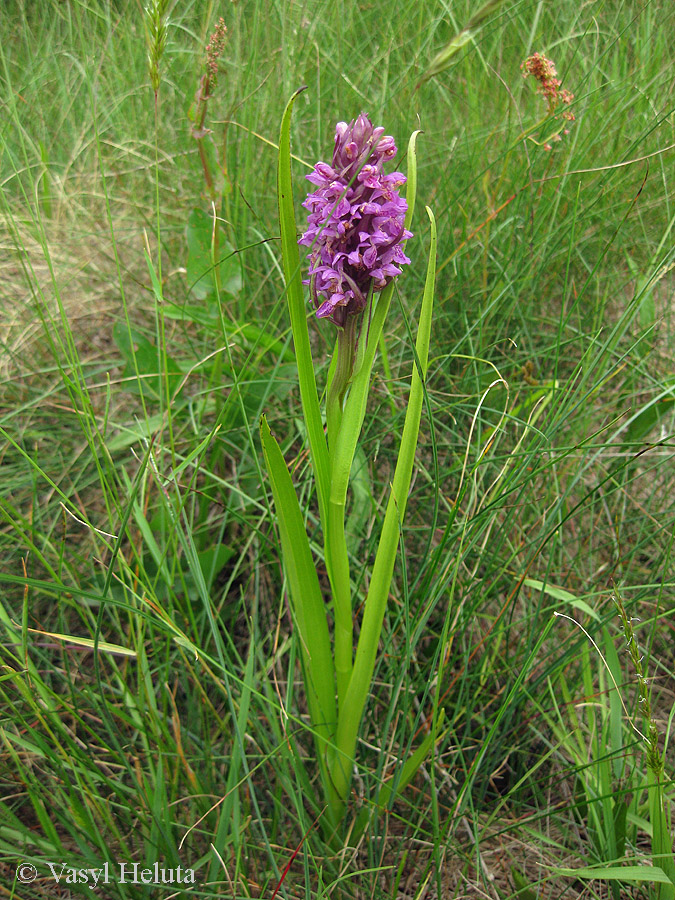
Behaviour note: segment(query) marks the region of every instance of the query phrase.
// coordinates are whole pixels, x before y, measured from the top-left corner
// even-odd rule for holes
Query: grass
[[[0,697],[0,897],[91,896],[88,883],[56,882],[48,863],[81,869],[124,863],[195,870],[194,896],[310,898],[663,898],[670,896],[649,872],[659,828],[644,743],[639,686],[612,598],[618,587],[642,654],[662,751],[670,735],[673,705],[673,286],[673,10],[668,2],[504,2],[445,70],[415,89],[428,63],[472,16],[472,4],[401,3],[182,2],[171,7],[157,106],[151,86],[140,3],[43,0],[40,4],[7,3],[0,24],[2,230],[0,580]],[[339,855],[324,844],[298,662],[257,426],[264,411],[290,465],[315,549],[320,545],[285,306],[276,207],[276,144],[284,104],[299,85],[292,130],[298,208],[308,164],[330,155],[334,123],[367,111],[402,147],[418,126],[418,202],[409,270],[400,280],[386,327],[389,373],[378,363],[350,493],[348,539],[354,577],[367,583],[402,429],[428,238],[424,204],[433,208],[438,225],[439,269],[422,435],[376,675],[361,732],[349,825],[399,770],[441,708],[446,716],[435,754],[402,797],[382,811],[356,846],[347,829]],[[212,208],[188,119],[210,33],[222,13],[229,32],[208,120],[223,167],[222,241],[236,252],[221,273],[226,285],[219,303],[199,284],[186,232],[208,257]],[[575,123],[550,152],[521,136],[541,119],[544,103],[518,67],[536,49],[552,57],[574,100]],[[113,880],[105,897],[169,896],[174,891]],[[315,360],[328,359],[332,328],[312,325]],[[667,752],[660,784],[668,815],[673,808],[672,763]],[[30,885],[15,880],[19,859],[38,868]]]

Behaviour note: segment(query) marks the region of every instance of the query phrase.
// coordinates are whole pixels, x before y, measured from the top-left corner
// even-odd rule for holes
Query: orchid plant
[[[376,556],[369,579],[353,578],[345,534],[345,510],[351,470],[365,415],[372,371],[392,297],[394,281],[410,261],[404,251],[415,207],[417,131],[409,138],[406,174],[384,172],[384,165],[397,154],[395,142],[363,114],[351,123],[337,124],[332,164],[317,162],[308,178],[316,189],[303,204],[309,211],[307,227],[298,242],[291,181],[290,124],[295,92],[282,119],[279,150],[278,191],[284,276],[297,365],[301,400],[315,483],[332,604],[332,640],[326,600],[323,596],[302,513],[287,465],[264,416],[261,421],[262,445],[273,495],[293,621],[298,633],[305,691],[326,807],[327,831],[336,835],[346,813],[360,724],[371,686],[411,479],[425,388],[435,279],[436,231],[433,213],[427,208],[430,224],[430,247],[405,424]],[[309,249],[308,291],[317,317],[328,319],[337,327],[336,344],[328,374],[324,424],[312,357],[298,243]],[[439,721],[434,721],[425,739],[404,763],[394,789],[400,791],[409,783],[437,739]],[[359,639],[354,652],[353,625],[354,611],[364,600]],[[382,806],[392,798],[393,782],[380,789],[379,802]],[[366,598],[358,597],[355,584],[368,583]],[[398,190],[407,182],[406,198]]]

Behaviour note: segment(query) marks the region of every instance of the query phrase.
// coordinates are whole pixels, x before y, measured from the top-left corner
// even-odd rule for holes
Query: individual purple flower
[[[349,124],[343,122],[337,123],[332,166],[319,161],[307,179],[318,188],[302,204],[309,210],[308,227],[298,242],[309,247],[309,284],[317,317],[327,318],[343,328],[348,316],[360,313],[365,306],[370,289],[380,291],[402,271],[400,267],[411,262],[403,251],[402,243],[413,235],[404,225],[408,202],[399,195],[399,189],[407,180],[400,172],[383,173],[383,164],[394,157],[397,151],[393,137],[384,135],[383,127],[375,128],[363,112]]]

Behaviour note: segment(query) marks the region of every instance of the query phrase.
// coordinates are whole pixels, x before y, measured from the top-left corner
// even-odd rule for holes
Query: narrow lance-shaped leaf
[[[290,141],[290,127],[293,102],[304,87],[294,93],[289,101],[282,118],[279,146],[278,175],[278,200],[282,256],[288,306],[298,370],[299,385],[304,418],[306,424],[312,464],[316,481],[321,521],[326,522],[326,509],[330,478],[328,450],[320,411],[307,322],[307,314],[300,271],[300,262],[292,187]]]
[[[266,420],[262,416],[260,430],[263,450],[271,484],[279,527],[285,571],[288,580],[292,611],[299,634],[305,677],[305,684],[313,726],[328,739],[334,730],[336,717],[334,669],[324,603],[301,511],[288,469],[278,444],[270,430]]]
[[[327,519],[323,520],[326,527],[326,555],[330,563],[329,570],[334,591],[335,615],[335,658],[340,704],[344,699],[352,669],[353,635],[351,594],[349,588],[349,569],[346,540],[344,531],[346,498],[350,474],[365,414],[372,369],[380,337],[388,311],[394,286],[392,281],[380,294],[368,327],[368,338],[360,343],[365,348],[357,353],[355,369],[335,445],[331,450],[330,494]],[[404,227],[409,228],[415,204],[416,179],[416,130],[411,137],[408,145],[407,206]]]
[[[405,511],[418,437],[427,368],[436,270],[436,229],[434,215],[427,206],[431,227],[429,259],[416,345],[417,358],[413,370],[411,388],[400,450],[364,610],[364,615],[351,678],[344,705],[340,710],[337,735],[337,752],[332,771],[333,781],[340,796],[346,798],[359,725],[373,676],[377,650],[400,537],[400,527]]]

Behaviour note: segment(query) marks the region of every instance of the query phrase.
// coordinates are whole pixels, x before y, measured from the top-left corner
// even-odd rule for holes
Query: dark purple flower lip
[[[367,116],[363,113],[350,123],[338,122],[332,164],[318,162],[307,178],[317,188],[302,204],[308,211],[308,227],[299,240],[300,244],[310,247],[308,281],[317,316],[329,319],[339,326],[344,326],[347,316],[360,313],[365,307],[370,290],[380,291],[402,271],[400,266],[411,263],[402,248],[402,243],[413,235],[404,227],[407,203],[398,190],[407,180],[401,172],[383,173],[383,165],[396,155],[397,149],[393,138],[384,134],[383,127],[374,127]]]

